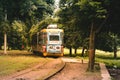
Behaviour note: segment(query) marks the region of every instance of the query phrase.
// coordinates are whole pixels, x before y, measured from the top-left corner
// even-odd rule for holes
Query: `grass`
[[[4,55],[0,55],[0,76],[3,76],[12,74],[12,73],[20,71],[30,67],[37,64],[41,62],[41,63],[50,59],[39,57],[41,56],[36,56],[32,54],[27,52],[28,51],[18,51],[14,50],[16,51],[9,51],[8,54]]]
[[[117,67],[115,68],[120,68],[120,51],[117,52],[117,59],[114,59],[113,56],[114,56],[113,52],[107,52],[99,50],[96,50],[96,55],[95,53],[96,57],[95,55],[95,61],[98,62],[105,63],[107,67],[112,68]],[[89,61],[88,60],[88,56],[82,57],[81,58],[81,54],[82,50],[80,49],[78,49],[77,52],[78,52],[76,56],[76,54],[74,54],[71,56],[73,57],[81,59]],[[64,50],[65,54],[64,52],[65,56],[69,56],[69,50],[65,48]],[[73,52],[71,53],[74,53],[74,49]]]
[[[120,68],[120,51],[117,52],[117,58],[115,59],[112,57],[114,56],[113,52],[106,52],[98,50],[96,52],[96,62],[101,62],[105,63],[107,67],[112,68]]]

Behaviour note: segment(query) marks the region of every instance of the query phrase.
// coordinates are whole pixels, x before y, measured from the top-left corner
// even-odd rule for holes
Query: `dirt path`
[[[102,80],[100,72],[90,73],[91,72],[86,72],[87,68],[87,64],[86,63],[82,64],[81,63],[77,63],[73,62],[75,63],[66,63],[66,65],[64,69],[60,72],[48,80]]]

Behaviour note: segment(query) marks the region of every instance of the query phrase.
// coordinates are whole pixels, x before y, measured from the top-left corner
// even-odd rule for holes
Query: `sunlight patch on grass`
[[[69,54],[69,49],[68,48],[64,48],[64,54]],[[77,49],[77,54],[81,54],[82,50],[83,49]],[[72,48],[72,53],[75,54],[75,50],[73,49]]]
[[[96,53],[96,59],[95,57],[96,62],[100,62],[105,63],[107,67],[109,67],[114,68],[112,67],[117,66],[117,68],[120,68],[120,51],[117,52],[117,59],[114,59],[114,53],[112,52],[108,52],[97,50]]]
[[[106,57],[110,56],[108,57],[113,57],[114,55],[114,53],[112,52],[108,52],[100,50],[96,50],[96,54],[99,55],[108,56]],[[117,52],[117,56],[119,59],[120,55],[120,51]]]

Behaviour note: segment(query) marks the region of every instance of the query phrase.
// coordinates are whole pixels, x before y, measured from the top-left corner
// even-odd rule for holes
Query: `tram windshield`
[[[50,41],[59,41],[59,35],[50,35]]]

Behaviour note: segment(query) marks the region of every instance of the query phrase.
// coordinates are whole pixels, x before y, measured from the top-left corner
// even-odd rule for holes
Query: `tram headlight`
[[[60,49],[59,45],[58,47],[57,45],[56,49]]]
[[[53,49],[53,46],[51,45],[48,47],[51,49]]]
[[[53,49],[53,45],[49,45],[48,47],[49,49]]]

